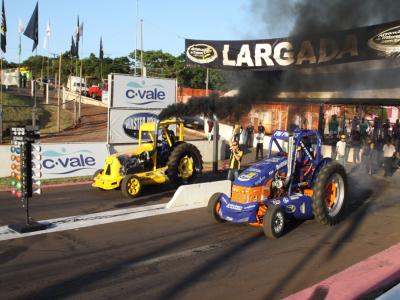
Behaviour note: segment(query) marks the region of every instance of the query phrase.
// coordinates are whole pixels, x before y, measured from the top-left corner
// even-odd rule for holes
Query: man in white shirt
[[[262,160],[263,156],[263,149],[264,135],[265,137],[264,131],[259,128],[255,138],[256,138],[256,143],[257,141],[256,148],[256,160],[258,160],[259,154],[259,152]]]
[[[341,135],[339,140],[336,145],[336,151],[339,162],[340,162],[344,165],[345,165],[345,161],[346,145],[346,137],[345,135]]]
[[[391,141],[388,137],[386,144],[383,146],[384,166],[384,171],[385,169],[384,175],[385,177],[390,176],[392,176],[392,173],[393,161],[396,151],[395,147],[392,143],[391,145]]]

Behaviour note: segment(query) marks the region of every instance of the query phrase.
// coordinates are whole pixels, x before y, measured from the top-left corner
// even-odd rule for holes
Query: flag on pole
[[[23,33],[24,29],[24,24],[23,26],[22,20],[23,19],[19,18],[18,25],[18,31],[20,34]]]
[[[48,47],[48,43],[51,35],[51,31],[50,20],[48,20],[46,27],[45,34],[44,38],[43,47],[45,50],[49,50]]]
[[[31,17],[24,33],[24,35],[33,40],[33,45],[32,52],[37,48],[38,42],[38,1]]]
[[[18,51],[20,57],[22,53],[21,38],[21,33],[23,33],[24,29],[23,22],[22,24],[22,20],[20,17],[18,23],[19,40],[19,44]]]
[[[1,49],[5,54],[6,52],[6,30],[7,32],[6,20],[4,4],[4,0],[2,2],[2,11],[1,28]]]
[[[80,32],[79,15],[77,21],[77,26],[75,30],[75,52],[77,53],[76,57],[79,58],[79,39],[80,35],[79,30]]]
[[[79,37],[83,37],[84,22],[83,21],[79,27]]]
[[[77,56],[76,55],[76,48],[73,36],[71,36],[71,46],[70,51],[71,57]]]
[[[102,63],[104,56],[103,45],[102,40],[102,36],[100,39],[100,46],[99,55],[99,59]]]

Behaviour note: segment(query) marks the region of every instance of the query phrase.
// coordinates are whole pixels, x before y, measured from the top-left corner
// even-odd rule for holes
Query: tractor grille
[[[257,202],[261,200],[261,194],[263,190],[262,187],[248,188],[241,187],[237,186],[233,186],[232,191],[231,201],[234,202],[238,203],[245,204],[253,202]]]

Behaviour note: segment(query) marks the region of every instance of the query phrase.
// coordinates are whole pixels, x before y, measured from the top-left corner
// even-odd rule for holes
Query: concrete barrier
[[[107,108],[108,106],[108,104],[99,100],[95,100],[89,97],[81,96],[81,103],[90,105],[103,107]],[[75,98],[78,103],[79,101],[79,94],[69,91],[64,88],[63,89],[63,93],[62,97],[63,101],[63,104],[69,101],[75,100]],[[65,109],[65,107],[62,108]]]
[[[213,194],[218,193],[224,193],[230,197],[231,193],[231,181],[227,180],[220,181],[203,183],[180,186],[176,191],[172,199],[167,204],[166,208],[172,208],[184,206],[200,205],[204,207],[207,206],[209,199]]]

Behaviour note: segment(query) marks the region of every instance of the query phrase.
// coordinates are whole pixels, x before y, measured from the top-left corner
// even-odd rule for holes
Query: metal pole
[[[143,19],[140,20],[141,24],[141,74],[142,78],[144,76],[144,72],[143,57]]]
[[[2,78],[3,80],[3,59],[1,51],[0,52],[0,91],[0,144],[2,143],[3,135],[3,92],[2,88],[3,84]]]
[[[60,52],[59,65],[58,82],[57,100],[58,105],[57,108],[57,132],[60,132],[60,97],[61,79],[61,67],[62,59],[62,55]]]
[[[32,81],[33,87],[34,101],[34,105],[32,109],[32,126],[35,127],[36,127],[36,115],[37,99],[36,84],[36,80],[34,80]]]
[[[218,150],[219,132],[219,125],[217,117],[214,114],[213,116],[213,120],[214,124],[213,131],[213,173],[218,172]]]
[[[78,120],[80,120],[81,116],[81,104],[82,88],[82,62],[81,60],[80,71],[80,84],[79,95],[79,99],[78,116]]]
[[[49,84],[47,83],[45,84],[46,94],[46,104],[49,104]]]
[[[209,89],[209,68],[206,68],[206,82],[205,80],[206,88],[206,96],[208,97],[209,92],[208,87]]]
[[[138,31],[139,13],[139,0],[137,0],[137,7],[136,22],[136,26],[135,47],[135,58],[134,56],[135,61],[134,72],[134,76],[138,75],[137,74],[137,57],[138,39]]]
[[[44,61],[44,56],[42,56],[41,72],[41,82],[43,86],[43,75]]]

